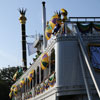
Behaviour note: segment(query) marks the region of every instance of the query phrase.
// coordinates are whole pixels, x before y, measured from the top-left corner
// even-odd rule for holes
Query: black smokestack
[[[25,9],[19,9],[20,15],[20,16],[19,20],[21,24],[22,38],[22,60],[24,68],[25,71],[27,68],[27,60],[26,47],[26,33],[25,26],[26,20],[27,20],[25,16],[26,10],[27,9],[23,10]]]

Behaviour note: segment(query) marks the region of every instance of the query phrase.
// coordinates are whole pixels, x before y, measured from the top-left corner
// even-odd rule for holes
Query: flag
[[[36,53],[37,49],[35,47],[34,49],[34,44],[32,43],[27,43],[28,45],[28,52],[29,56],[35,53]]]

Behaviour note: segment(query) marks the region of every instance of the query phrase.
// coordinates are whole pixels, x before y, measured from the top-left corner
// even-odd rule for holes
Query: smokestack
[[[47,41],[45,37],[45,33],[46,23],[46,13],[45,2],[44,1],[42,2],[43,8],[43,18],[42,16],[43,20],[42,18],[43,26],[43,52],[44,50],[45,49],[47,45]]]
[[[27,70],[27,60],[26,47],[26,35],[25,26],[26,20],[27,20],[25,16],[26,10],[27,9],[24,10],[23,8],[22,10],[20,9],[19,8],[20,16],[19,20],[21,24],[22,38],[22,61],[24,68],[24,70]]]

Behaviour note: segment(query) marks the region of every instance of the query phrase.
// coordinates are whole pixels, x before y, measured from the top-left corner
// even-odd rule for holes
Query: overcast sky
[[[21,28],[18,18],[19,20],[20,15],[18,11],[19,8],[27,8],[26,17],[27,17],[26,28],[26,34],[29,35],[34,35],[37,33],[43,34],[42,27],[42,0],[0,0],[0,68],[4,67],[8,67],[8,65],[13,66],[23,65],[22,64],[21,39]],[[100,0],[45,0],[46,2],[46,13],[47,19],[48,21],[57,9],[58,12],[61,8],[65,8],[68,12],[68,17],[100,17]],[[27,54],[28,64],[29,66],[29,62],[32,62],[33,54],[32,56],[28,56]],[[31,38],[29,39],[28,37],[27,41],[29,42],[33,42],[33,39]]]

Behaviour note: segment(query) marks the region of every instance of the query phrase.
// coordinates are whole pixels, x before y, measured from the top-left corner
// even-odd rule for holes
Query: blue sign
[[[90,46],[91,61],[93,66],[94,67],[98,69],[100,69],[100,47],[98,46]]]

